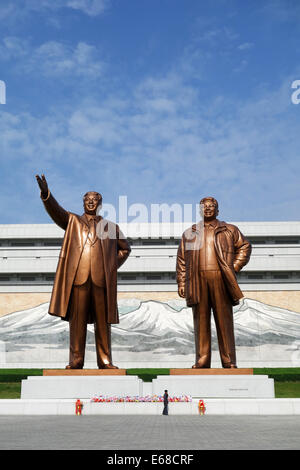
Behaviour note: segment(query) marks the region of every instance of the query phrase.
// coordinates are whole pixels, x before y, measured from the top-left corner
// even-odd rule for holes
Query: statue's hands
[[[36,178],[41,191],[42,197],[45,198],[47,197],[48,193],[48,185],[45,177],[43,173],[41,176],[41,177],[38,175],[36,175]]]
[[[178,294],[181,298],[185,298],[185,288],[183,287],[179,287],[178,290]]]
[[[238,264],[234,263],[233,266],[235,273],[238,273],[240,270],[240,268]]]

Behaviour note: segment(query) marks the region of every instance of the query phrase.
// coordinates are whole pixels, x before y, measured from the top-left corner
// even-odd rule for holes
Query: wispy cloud
[[[0,60],[7,61],[13,59],[20,59],[24,57],[30,53],[30,47],[27,39],[23,39],[15,36],[8,36],[4,37],[0,43]]]
[[[264,15],[269,18],[272,22],[274,20],[281,23],[288,22],[298,23],[300,18],[300,3],[296,0],[287,1],[285,0],[267,0],[263,2],[260,8],[260,13]]]
[[[98,52],[96,48],[84,42],[80,42],[74,47],[69,46],[56,41],[49,41],[36,48],[32,53],[29,60],[25,66],[28,71],[40,71],[42,75],[50,77],[54,76],[69,75],[91,78],[96,78],[102,75],[104,64],[97,58]]]
[[[110,1],[111,0],[69,0],[66,2],[67,6],[67,7],[84,12],[85,13],[90,16],[97,16],[101,14],[108,8]]]
[[[285,81],[280,88],[242,102],[215,97],[207,108],[208,100],[199,106],[196,89],[185,83],[183,76],[169,75],[160,79],[146,78],[124,98],[121,93],[93,101],[85,100],[67,111],[58,107],[52,114],[40,119],[25,113],[19,115],[3,114],[0,124],[3,154],[10,155],[10,159],[22,160],[16,170],[18,177],[33,175],[36,171],[46,171],[58,198],[64,197],[66,204],[72,205],[88,187],[98,187],[106,198],[114,198],[118,194],[126,194],[133,202],[195,202],[203,195],[212,194],[221,200],[223,217],[264,220],[268,210],[267,218],[282,220],[296,213],[296,204],[300,204],[298,188],[299,160],[299,147],[290,112],[289,81]],[[289,207],[289,214],[281,212],[283,207]]]
[[[219,26],[215,25],[210,27],[204,27],[196,36],[195,34],[195,39],[197,42],[209,45],[212,47],[228,46],[228,44],[232,44],[239,38],[239,34],[232,29],[228,27],[224,26]]]
[[[109,8],[111,0],[25,0],[9,0],[0,6],[0,19],[11,19],[9,20],[28,17],[28,15],[36,12],[43,13],[55,12],[63,8],[64,8],[83,13],[91,17],[96,17],[104,13]]]
[[[64,43],[56,41],[49,41],[44,43],[37,47],[33,47],[28,40],[12,36],[4,38],[0,44],[0,59],[6,61],[18,59],[13,67],[21,73],[32,73],[41,75],[48,78],[59,76],[63,76],[82,77],[88,80],[98,78],[103,74],[105,67],[105,62],[100,58],[100,54],[96,47],[83,42],[79,42],[74,46]]]
[[[254,47],[254,43],[250,42],[246,42],[241,44],[238,46],[238,49],[243,51],[246,50],[252,49]]]
[[[4,157],[0,176],[3,180],[0,213],[1,220],[36,222],[49,220],[41,208],[34,179],[35,172],[45,172],[55,196],[70,210],[81,210],[81,195],[89,189],[97,189],[103,193],[105,202],[114,202],[120,193],[127,195],[130,202],[165,202],[194,203],[207,194],[218,197],[223,219],[264,220],[279,220],[297,218],[299,203],[299,137],[296,128],[298,107],[291,104],[291,82],[299,77],[291,59],[288,68],[281,67],[279,77],[277,60],[274,59],[272,73],[268,73],[260,55],[262,38],[245,36],[242,28],[236,31],[231,23],[225,24],[220,14],[218,20],[203,24],[193,30],[192,39],[177,44],[176,53],[160,68],[146,56],[138,74],[129,69],[136,58],[136,49],[116,51],[123,37],[109,49],[110,34],[105,36],[105,59],[99,42],[93,43],[96,31],[84,29],[81,41],[72,29],[65,35],[60,30],[59,40],[48,31],[42,39],[29,32],[25,39],[7,34],[0,42],[0,58],[10,71],[15,87],[18,79],[31,84],[19,95],[21,104],[2,107],[0,115],[0,152]],[[73,1],[63,3],[69,10],[81,12],[91,17],[101,16],[103,2]],[[28,2],[32,12],[58,12],[63,6],[59,0]],[[11,188],[18,186],[17,200],[24,203],[7,213],[7,202],[11,196]],[[167,43],[171,51],[178,38]],[[249,63],[242,81],[239,74]],[[85,82],[78,93],[77,82]],[[264,24],[260,24],[260,34],[264,34]],[[255,46],[255,54],[247,53]],[[141,46],[137,54],[146,52]],[[5,10],[0,6],[0,18]],[[35,84],[38,92],[32,93]]]

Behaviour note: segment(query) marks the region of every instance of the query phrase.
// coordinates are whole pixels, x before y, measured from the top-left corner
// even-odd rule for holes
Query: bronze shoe
[[[81,364],[77,364],[71,363],[69,364],[64,368],[68,370],[73,369],[83,369],[83,365]]]
[[[193,365],[192,368],[193,369],[199,369],[197,368],[201,369],[206,368],[210,368],[209,366],[205,366],[201,365],[198,363],[197,363]]]

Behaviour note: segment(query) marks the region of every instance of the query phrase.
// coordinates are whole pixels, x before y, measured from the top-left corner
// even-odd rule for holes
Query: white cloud
[[[67,6],[73,9],[82,11],[83,12],[90,16],[97,16],[103,13],[107,8],[109,3],[108,0],[71,0],[67,1]]]
[[[227,46],[233,44],[237,40],[239,36],[234,30],[229,27],[225,26],[220,26],[214,23],[213,19],[210,24],[201,18],[196,22],[199,26],[199,31],[195,34],[194,41],[213,47]]]
[[[15,164],[16,172],[20,176],[44,169],[55,185],[54,175],[58,175],[58,182],[66,177],[68,186],[60,189],[59,184],[55,187],[58,197],[70,191],[70,203],[89,186],[93,187],[100,186],[104,194],[127,194],[132,202],[197,202],[203,194],[213,194],[219,199],[222,209],[222,217],[253,220],[295,218],[296,204],[300,204],[298,185],[299,163],[299,138],[294,129],[289,96],[290,79],[283,83],[279,90],[266,92],[260,97],[242,102],[224,100],[216,97],[209,109],[195,101],[196,95],[176,76],[169,80],[149,78],[124,99],[117,95],[106,100],[86,101],[73,105],[74,109],[67,110],[58,107],[53,114],[38,119],[29,114],[14,115],[6,113],[1,119],[2,153],[17,162],[22,158],[20,169]],[[282,207],[286,207],[286,213],[279,213]]]
[[[0,45],[0,59],[5,60],[12,60],[17,59],[14,66],[20,73],[30,73],[39,74],[45,77],[65,77],[70,76],[87,80],[99,78],[103,74],[105,67],[104,61],[99,57],[100,55],[96,47],[80,41],[77,45],[73,46],[56,41],[49,41],[44,43],[37,47],[30,45],[27,40],[15,37],[5,37]]]
[[[254,47],[254,43],[250,42],[247,42],[240,44],[238,47],[239,50],[248,50],[253,48]]]
[[[4,60],[8,60],[18,58],[18,59],[25,56],[29,53],[29,46],[28,41],[14,36],[8,36],[3,38],[2,42],[0,42],[0,59]]]
[[[28,179],[28,192],[32,191],[31,175],[38,171],[45,172],[53,183],[58,199],[64,197],[68,209],[72,210],[71,203],[90,187],[97,188],[106,195],[127,194],[132,202],[194,202],[208,194],[215,195],[220,201],[224,218],[253,220],[295,218],[296,208],[300,203],[298,187],[299,161],[299,138],[296,132],[290,97],[290,76],[278,90],[266,90],[256,97],[246,98],[242,101],[226,99],[217,88],[209,98],[191,79],[191,70],[179,61],[179,66],[170,68],[168,73],[159,77],[149,76],[137,84],[117,89],[109,93],[103,90],[92,98],[88,88],[81,102],[73,102],[71,107],[67,107],[65,102],[57,103],[54,111],[39,118],[26,112],[18,115],[2,113],[0,117],[1,154],[6,156],[6,171],[9,179],[12,166],[20,188],[25,191],[22,185],[24,174]],[[20,65],[30,73],[34,71],[44,77],[65,77],[70,76],[96,78],[103,72],[103,65],[97,48],[82,42],[72,46],[56,41],[47,42],[35,48],[12,37],[5,39],[0,48],[0,54],[20,58]],[[183,60],[190,58],[187,50]],[[285,208],[285,213],[277,213]]]
[[[104,65],[97,57],[97,49],[93,46],[87,44],[83,42],[79,42],[74,48],[56,41],[49,41],[36,48],[32,53],[25,67],[30,71],[39,71],[44,75],[48,77],[53,76],[71,75],[80,77],[93,78],[100,77],[103,71]]]
[[[298,1],[274,0],[267,0],[264,2],[262,2],[260,9],[260,14],[265,15],[268,19],[270,24],[274,21],[281,23],[288,22],[294,22],[298,23],[300,18],[300,5]]]
[[[91,17],[95,17],[100,15],[108,9],[111,0],[25,0],[9,0],[0,6],[0,19],[16,19],[23,18],[35,12],[41,12],[46,14],[50,12],[54,12],[60,9],[65,8],[81,12]]]

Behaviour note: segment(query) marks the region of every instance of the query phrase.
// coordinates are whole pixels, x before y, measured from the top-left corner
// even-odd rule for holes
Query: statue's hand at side
[[[181,298],[185,298],[185,288],[183,287],[179,287],[178,290],[178,294]]]
[[[38,175],[36,175],[36,178],[41,191],[42,197],[45,198],[47,197],[48,193],[48,185],[44,174],[42,174],[41,177]]]

